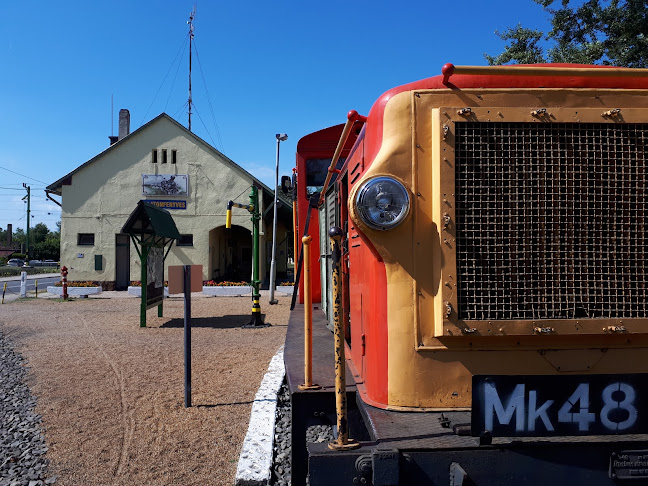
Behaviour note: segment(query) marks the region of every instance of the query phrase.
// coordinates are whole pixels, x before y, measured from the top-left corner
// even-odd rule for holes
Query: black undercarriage
[[[347,401],[349,408],[350,437],[360,442],[361,448],[349,451],[332,451],[327,444],[306,443],[306,429],[313,425],[336,425],[333,336],[326,326],[326,317],[316,304],[313,311],[313,382],[322,386],[320,390],[301,390],[297,387],[304,383],[303,305],[298,305],[291,315],[284,353],[287,380],[292,401],[292,486],[304,486],[308,475],[311,486],[364,484],[377,486],[422,485],[550,485],[608,485],[648,483],[648,435],[530,438],[510,438],[470,437],[470,412],[395,412],[378,409],[365,404],[359,399],[351,372],[347,369]]]

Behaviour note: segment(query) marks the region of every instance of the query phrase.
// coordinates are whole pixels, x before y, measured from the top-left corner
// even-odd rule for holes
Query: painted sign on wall
[[[156,200],[146,199],[145,201],[157,207],[165,209],[179,209],[186,210],[186,200]]]
[[[188,196],[188,175],[184,174],[142,174],[142,194],[146,196],[154,196],[158,195],[171,196]]]

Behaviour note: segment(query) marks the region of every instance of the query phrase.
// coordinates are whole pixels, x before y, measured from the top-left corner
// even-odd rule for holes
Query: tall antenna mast
[[[189,23],[189,35],[190,39],[189,46],[189,86],[188,109],[188,130],[191,131],[192,97],[192,86],[191,82],[192,66],[192,46],[194,34],[194,30],[193,21],[195,17],[196,11],[196,5],[195,3],[189,18],[188,25]]]

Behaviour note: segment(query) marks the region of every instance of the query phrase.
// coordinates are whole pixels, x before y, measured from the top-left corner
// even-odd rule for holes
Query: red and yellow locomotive
[[[381,96],[365,118],[351,111],[347,123],[303,137],[297,148],[297,232],[313,236],[311,283],[322,326],[332,319],[331,262],[327,232],[332,225],[342,228],[342,317],[346,328],[347,360],[354,382],[346,389],[352,406],[350,421],[362,443],[359,450],[331,453],[309,444],[307,456],[297,450],[305,447],[300,429],[293,435],[293,485],[300,484],[307,470],[312,484],[545,484],[549,483],[612,484],[627,478],[648,478],[648,344],[647,270],[646,265],[648,110],[648,70],[572,65],[458,67],[448,64],[438,76],[395,88]],[[297,430],[331,414],[331,390],[297,391],[296,386],[298,314],[292,318],[285,353]],[[332,338],[317,330],[314,337],[332,347]],[[315,341],[315,371],[327,351],[318,352]],[[326,382],[332,363],[315,378]],[[327,187],[324,179],[333,172],[335,182]]]

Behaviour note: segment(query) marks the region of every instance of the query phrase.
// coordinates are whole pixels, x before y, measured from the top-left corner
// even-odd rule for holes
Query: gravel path
[[[58,476],[56,486],[120,485],[233,485],[239,452],[246,432],[253,399],[270,361],[284,340],[289,311],[290,297],[279,296],[279,304],[272,306],[262,301],[262,310],[272,327],[248,330],[239,327],[250,320],[250,299],[245,297],[201,298],[192,301],[194,328],[192,332],[193,384],[193,408],[183,408],[183,303],[181,299],[165,299],[163,318],[157,318],[156,308],[148,312],[149,328],[139,328],[139,299],[94,298],[63,302],[52,300],[16,301],[1,307],[0,328],[30,364],[29,381],[32,392],[38,399],[36,410],[43,418],[51,473]]]
[[[41,416],[35,413],[36,399],[32,396],[28,387],[24,382],[26,375],[25,363],[21,355],[15,352],[11,344],[0,331],[0,486],[39,486],[55,483],[56,477],[46,477],[48,462],[45,456],[47,449],[41,430]]]
[[[275,424],[275,432],[271,486],[291,486],[291,446],[290,441],[291,415],[291,408],[289,391],[285,381],[278,394],[277,406]],[[326,425],[311,426],[307,429],[306,438],[307,442],[313,443],[330,442],[333,438],[333,427]]]

